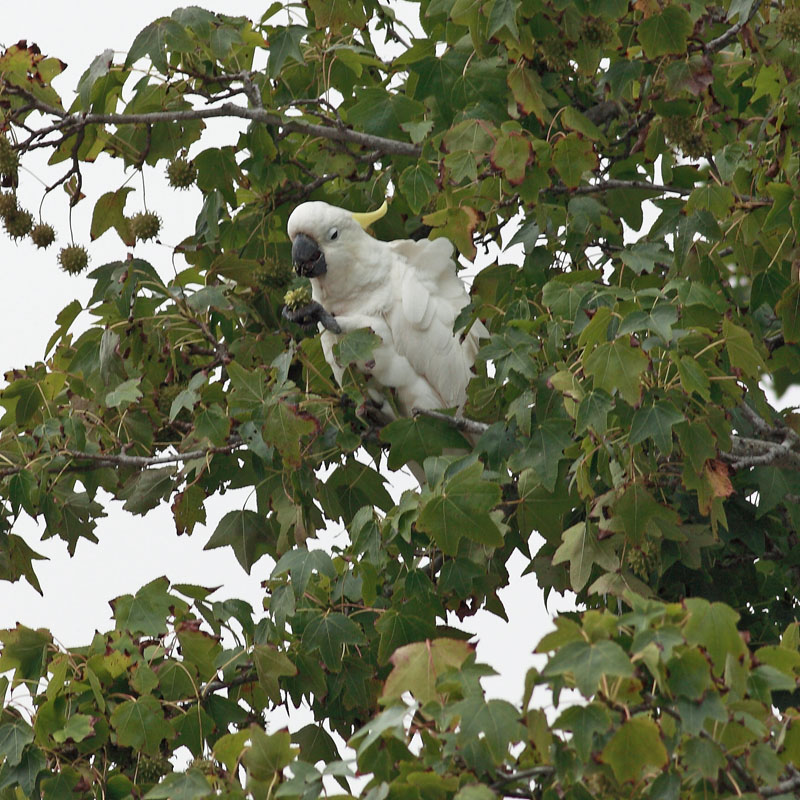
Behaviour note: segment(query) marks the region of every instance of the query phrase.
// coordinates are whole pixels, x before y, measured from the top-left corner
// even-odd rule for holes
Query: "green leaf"
[[[431,168],[423,161],[407,168],[401,174],[399,180],[399,187],[414,214],[419,214],[428,204],[430,200],[438,191],[435,176]]]
[[[271,645],[255,645],[253,652],[253,659],[258,675],[259,682],[271,700],[277,704],[281,702],[281,698],[279,681],[281,677],[296,675],[298,671],[296,666],[281,652]]]
[[[321,656],[329,670],[335,672],[341,669],[343,652],[346,645],[358,645],[367,643],[362,630],[352,619],[343,614],[335,612],[320,614],[312,619],[304,630],[302,639],[304,646],[311,650],[319,650]]]
[[[796,343],[800,342],[800,281],[796,281],[785,289],[776,308],[780,318],[785,342],[788,343]]]
[[[601,542],[597,539],[596,531],[593,525],[589,525],[585,522],[580,522],[572,526],[562,533],[563,542],[553,556],[553,565],[570,561],[570,583],[572,591],[579,592],[586,584],[591,574],[592,568],[596,562],[605,571],[615,571],[620,567],[614,548],[609,541]]]
[[[166,776],[164,780],[143,796],[152,800],[195,800],[207,796],[214,791],[204,775],[199,769],[189,769],[186,773],[174,772]]]
[[[168,592],[169,582],[166,577],[160,577],[143,586],[133,595],[123,595],[111,601],[115,620],[119,629],[154,637],[161,636],[167,632],[167,619],[175,609],[186,608],[185,603],[174,595]]]
[[[670,402],[662,401],[651,406],[640,408],[634,414],[629,433],[629,440],[631,444],[637,444],[648,438],[652,438],[661,453],[666,456],[672,452],[672,430],[673,426],[684,420],[684,416]]]
[[[449,555],[456,555],[461,538],[465,536],[474,541],[491,546],[501,546],[503,542],[502,531],[489,513],[501,499],[500,485],[482,479],[483,466],[479,461],[456,473],[423,504],[417,523],[418,527],[430,535],[443,552]]]
[[[129,220],[123,215],[128,193],[134,191],[132,187],[123,186],[119,190],[103,194],[97,201],[94,208],[90,230],[91,240],[97,239],[110,228],[115,229],[123,243],[130,247],[134,245],[136,240],[131,228]]]
[[[153,697],[149,695],[138,699],[124,701],[117,706],[110,717],[111,726],[116,732],[118,742],[120,746],[133,748],[154,756],[158,755],[161,741],[173,738],[174,731],[166,721],[160,703]]]
[[[267,75],[273,79],[278,77],[287,59],[290,58],[300,64],[304,63],[304,59],[300,44],[303,38],[308,32],[307,28],[297,25],[288,25],[284,27],[279,27],[270,34],[269,51],[267,66]]]
[[[303,444],[303,438],[317,429],[317,423],[312,419],[295,412],[294,408],[282,401],[278,401],[275,405],[271,406],[263,430],[263,436],[266,443],[275,447],[280,453],[285,462],[291,466],[298,466],[301,461],[301,448]]]
[[[213,754],[215,758],[224,764],[229,771],[234,771],[241,758],[246,743],[250,737],[250,731],[245,729],[237,732],[223,735],[214,743],[213,750]]]
[[[622,338],[614,341],[601,344],[584,358],[584,369],[586,374],[594,378],[594,388],[604,390],[611,395],[618,391],[621,397],[633,406],[639,402],[642,387],[639,376],[649,367],[649,360],[640,348],[635,348]]]
[[[277,577],[288,572],[291,576],[293,589],[297,596],[301,596],[306,588],[310,579],[315,572],[333,579],[336,575],[336,571],[330,556],[323,550],[309,550],[305,548],[295,548],[288,551],[282,556],[273,569],[272,577]]]
[[[23,719],[17,719],[0,726],[0,756],[5,757],[5,763],[9,766],[15,766],[20,763],[24,748],[34,740],[33,729]]]
[[[209,550],[229,546],[233,549],[234,554],[244,570],[249,574],[254,563],[272,550],[277,537],[268,521],[263,515],[247,509],[230,511],[223,516],[203,550]]]
[[[544,668],[543,674],[549,676],[570,673],[574,676],[577,687],[586,698],[595,693],[603,676],[629,677],[633,675],[633,667],[627,653],[617,644],[607,639],[590,645],[587,641],[577,641],[569,642],[559,649]],[[539,647],[543,646],[544,640]]]
[[[458,431],[446,423],[421,415],[414,418],[399,419],[382,428],[380,434],[381,441],[389,443],[391,447],[388,460],[389,469],[397,470],[410,461],[421,463],[429,456],[441,455],[446,448],[461,449],[468,449],[468,443]]]
[[[668,756],[658,727],[654,721],[648,717],[638,715],[623,723],[605,747],[600,756],[601,761],[610,765],[617,780],[621,783],[629,781],[635,782],[639,780],[643,773],[659,770],[667,764]]]
[[[71,740],[76,743],[80,742],[89,737],[95,734],[93,717],[83,714],[74,714],[69,717],[67,724],[61,730],[57,731],[52,734],[54,741],[61,744]]]
[[[474,646],[460,640],[441,638],[407,645],[396,650],[390,659],[393,669],[386,681],[380,700],[381,704],[388,704],[399,700],[406,691],[410,692],[421,705],[442,698],[442,694],[436,691],[436,683],[439,676],[450,669],[458,669],[474,651]]]
[[[672,254],[665,250],[660,242],[644,242],[636,243],[626,248],[620,252],[619,256],[623,263],[631,269],[635,274],[652,273],[657,264],[672,264]]]
[[[708,211],[717,219],[724,219],[727,215],[734,202],[734,195],[728,187],[710,184],[693,190],[687,202],[687,214],[699,209]]]
[[[588,393],[581,401],[578,407],[576,419],[576,432],[580,434],[589,429],[593,429],[597,434],[602,434],[606,431],[608,414],[614,406],[614,402],[608,394],[601,390],[595,390]]]
[[[712,740],[698,737],[687,741],[685,745],[685,758],[689,772],[697,777],[705,778],[711,781],[717,780],[720,769],[725,769],[727,765],[723,752],[717,743]]]
[[[636,34],[647,58],[652,59],[669,54],[682,54],[686,52],[688,38],[694,27],[692,20],[688,13],[679,5],[670,5],[661,12],[639,22],[636,28]]]
[[[571,133],[557,141],[553,149],[553,164],[566,186],[573,188],[580,184],[583,174],[594,169],[598,162],[590,140],[582,138],[579,134]]]
[[[671,692],[676,695],[685,697],[691,700],[701,700],[711,681],[710,668],[707,660],[698,649],[691,649],[673,656],[666,664],[667,676],[667,684]]]
[[[23,625],[18,624],[14,629],[0,630],[0,642],[3,646],[0,650],[0,674],[14,669],[13,687],[24,681],[37,682],[44,674],[46,666],[48,649],[52,646],[52,638],[50,632],[44,629],[33,630]]]
[[[481,741],[487,746],[495,764],[502,764],[508,756],[508,749],[511,744],[526,738],[526,731],[519,720],[519,711],[507,701],[494,699],[486,701],[479,695],[473,695],[454,705],[454,711],[462,716],[457,737],[461,747]]]
[[[202,439],[206,439],[212,444],[216,446],[221,446],[226,443],[228,435],[230,431],[230,421],[228,417],[219,405],[213,404],[198,414],[195,420],[195,432],[198,437]]]
[[[750,297],[750,310],[757,311],[764,302],[773,309],[781,298],[784,292],[789,286],[789,279],[779,267],[772,267],[754,275]]]
[[[513,454],[508,462],[509,468],[516,472],[528,468],[533,469],[545,489],[551,493],[555,490],[559,472],[559,461],[563,458],[564,450],[572,444],[572,425],[568,420],[548,419],[533,429],[524,449]]]
[[[631,543],[637,546],[643,544],[650,523],[657,519],[663,519],[669,522],[675,523],[676,513],[658,503],[641,483],[635,483],[629,486],[613,506],[613,514],[618,517],[626,536]]]
[[[525,179],[527,168],[533,157],[530,141],[522,133],[512,132],[501,132],[490,155],[492,165],[503,172],[505,178],[513,185],[519,185]]]
[[[275,776],[279,772],[291,762],[294,756],[290,734],[283,730],[270,735],[266,733],[258,726],[252,725],[250,729],[251,739],[251,745],[244,757],[244,763],[251,775],[258,780],[268,782],[273,780]]]
[[[106,395],[104,400],[105,404],[108,408],[117,408],[125,404],[135,404],[143,395],[139,388],[141,378],[132,378],[121,383],[113,390]]]
[[[372,135],[396,138],[402,124],[422,117],[425,111],[424,105],[410,98],[404,94],[390,93],[378,88],[356,89],[357,102],[347,110],[347,120],[359,129]]]
[[[725,339],[725,346],[732,366],[741,369],[744,374],[749,377],[758,377],[761,369],[766,369],[761,357],[755,348],[752,337],[746,329],[736,325],[727,319],[723,319],[722,332]]]
[[[134,476],[118,493],[119,498],[125,500],[123,508],[131,513],[143,515],[157,506],[170,495],[175,485],[174,467],[166,467],[164,468],[152,468],[146,469]]]
[[[708,376],[695,359],[689,356],[682,356],[678,364],[679,374],[682,387],[688,393],[697,392],[704,401],[708,402],[710,399],[710,382]]]
[[[516,20],[516,14],[521,4],[521,0],[494,0],[489,14],[488,29],[486,36],[488,40],[504,29],[512,36],[514,40],[519,40],[519,32]]]
[[[402,612],[390,609],[381,615],[375,626],[380,635],[380,640],[378,650],[378,664],[384,664],[388,662],[392,654],[400,647],[410,643],[425,640],[435,636],[435,626],[427,620],[403,610]]]
[[[239,167],[235,158],[235,149],[231,147],[223,147],[221,148],[209,148],[196,155],[193,160],[194,164],[197,169],[197,185],[203,192],[208,193],[218,190],[227,203],[232,206],[236,206],[236,197],[233,180],[239,173]]]
[[[611,725],[611,719],[606,709],[594,702],[587,705],[577,705],[567,708],[557,719],[553,724],[554,728],[571,732],[578,757],[585,761],[589,758],[594,749],[593,744],[595,734],[604,734]]]
[[[684,627],[684,635],[689,643],[702,646],[711,657],[714,674],[721,675],[728,655],[738,658],[745,654],[746,648],[735,625],[739,619],[739,614],[723,603],[710,603],[702,598],[689,598],[684,601],[690,615]]]

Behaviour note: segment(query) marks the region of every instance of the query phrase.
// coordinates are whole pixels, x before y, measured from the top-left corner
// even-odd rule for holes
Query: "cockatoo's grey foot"
[[[294,309],[290,309],[285,305],[281,314],[288,320],[305,327],[320,323],[329,331],[335,334],[340,334],[342,331],[334,316],[325,310],[321,304],[313,300],[312,302]]]

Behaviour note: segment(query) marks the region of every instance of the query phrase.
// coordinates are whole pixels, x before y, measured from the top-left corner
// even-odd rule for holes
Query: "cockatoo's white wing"
[[[471,377],[471,370],[479,345],[479,339],[489,335],[484,326],[477,320],[463,339],[457,330],[454,335],[453,324],[460,311],[469,301],[467,290],[456,272],[452,245],[446,238],[431,240],[399,240],[385,243],[397,261],[392,270],[392,280],[396,281],[394,297],[399,297],[386,316],[393,337],[395,349],[432,388],[436,401],[429,397],[426,402],[412,401],[419,407],[445,407],[462,406],[466,399],[466,387]]]

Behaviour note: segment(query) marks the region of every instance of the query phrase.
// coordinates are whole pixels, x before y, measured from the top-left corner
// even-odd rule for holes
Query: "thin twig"
[[[423,416],[442,421],[460,431],[480,435],[488,431],[489,425],[485,423],[473,420],[460,416],[452,416],[436,411],[414,407],[411,412],[414,417]]]

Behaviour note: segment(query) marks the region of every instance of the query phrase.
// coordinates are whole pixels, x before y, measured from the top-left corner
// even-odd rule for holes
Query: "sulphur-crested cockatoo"
[[[344,369],[333,356],[333,347],[340,335],[368,326],[382,341],[373,351],[374,362],[361,366],[369,376],[369,394],[389,419],[395,416],[386,398],[388,388],[393,391],[398,412],[409,417],[413,408],[431,409],[463,406],[480,338],[489,335],[481,321],[475,321],[467,333],[452,330],[456,317],[469,300],[468,292],[456,272],[452,245],[447,239],[378,241],[366,232],[367,227],[386,213],[386,205],[372,214],[357,214],[321,201],[301,203],[288,219],[288,233],[292,243],[292,257],[297,273],[310,278],[313,302],[298,310],[284,312],[289,319],[303,323],[318,322],[325,356],[340,384]]]

